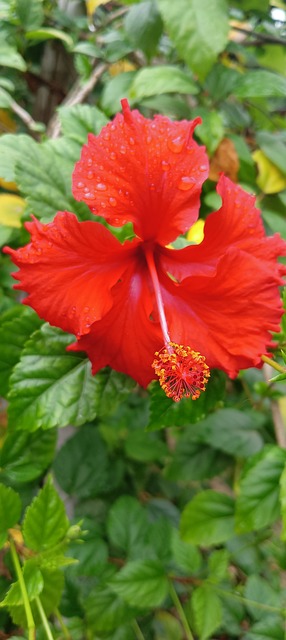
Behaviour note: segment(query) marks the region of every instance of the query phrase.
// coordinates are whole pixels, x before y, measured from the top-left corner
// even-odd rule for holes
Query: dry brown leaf
[[[224,138],[219,145],[213,157],[210,162],[210,169],[209,178],[214,181],[218,181],[220,174],[223,173],[233,181],[237,183],[238,177],[239,163],[239,159],[234,145],[232,141],[228,138]]]

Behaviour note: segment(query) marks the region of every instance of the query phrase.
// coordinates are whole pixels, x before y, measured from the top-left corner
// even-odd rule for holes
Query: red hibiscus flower
[[[96,221],[79,222],[73,213],[59,212],[52,223],[44,225],[36,220],[25,225],[31,234],[31,243],[17,250],[5,248],[20,269],[15,276],[21,282],[16,286],[28,293],[25,301],[50,323],[76,335],[78,341],[70,348],[86,351],[92,363],[93,373],[108,365],[131,376],[144,387],[157,376],[165,392],[176,401],[185,395],[195,399],[205,387],[211,368],[216,367],[235,377],[240,369],[259,365],[271,342],[271,331],[278,331],[281,312],[279,289],[285,269],[277,261],[278,256],[285,253],[285,244],[278,234],[266,238],[259,211],[254,206],[254,198],[224,176],[220,178],[217,189],[222,199],[222,207],[207,217],[202,244],[175,250],[167,246],[180,234],[186,232],[198,218],[201,187],[208,174],[208,160],[204,149],[193,140],[193,130],[200,120],[175,122],[161,116],[146,120],[138,111],[130,111],[127,101],[122,100],[123,111],[96,136],[91,134],[73,173],[73,192],[76,199],[86,202],[92,211],[114,226],[132,222],[135,237],[121,244],[106,227]]]

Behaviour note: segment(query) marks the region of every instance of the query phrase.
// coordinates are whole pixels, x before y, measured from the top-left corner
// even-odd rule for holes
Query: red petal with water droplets
[[[104,127],[98,136],[89,135],[88,144],[83,147],[80,161],[76,165],[73,175],[73,193],[76,199],[86,202],[93,212],[106,218],[109,223],[118,227],[128,222],[133,222],[135,234],[144,240],[157,242],[164,245],[175,239],[181,233],[185,233],[196,220],[199,212],[201,187],[208,174],[208,160],[204,148],[197,145],[192,136],[195,127],[201,120],[173,122],[166,117],[158,115],[152,120],[144,118],[138,111],[130,111],[127,101],[123,101],[123,114],[117,114],[113,121]]]
[[[228,178],[222,176],[216,188],[222,199],[222,205],[219,210],[209,215],[206,221],[204,229],[204,240],[198,245],[192,245],[181,250],[173,251],[166,248],[160,248],[160,259],[162,268],[179,281],[190,275],[211,274],[216,268],[218,261],[231,246],[242,250],[261,260],[264,265],[268,263],[273,275],[286,273],[285,265],[277,263],[277,257],[286,255],[286,244],[279,234],[267,237],[263,226],[260,212],[255,206],[255,198],[236,184],[232,183]]]
[[[30,305],[40,316],[52,324],[77,335],[89,333],[91,324],[106,315],[113,303],[112,288],[122,276],[129,265],[133,264],[135,247],[138,243],[137,239],[122,246],[119,242],[101,223],[87,221],[79,223],[75,215],[67,212],[59,212],[52,223],[44,225],[37,220],[25,224],[31,235],[31,243],[17,250],[6,247],[4,251],[10,254],[13,262],[21,269],[13,276],[21,282],[16,287],[29,293],[24,302]]]
[[[155,376],[152,366],[155,351],[163,346],[163,341],[159,323],[151,319],[153,311],[154,299],[147,270],[139,260],[129,270],[125,272],[124,277],[113,289],[113,306],[103,319],[94,323],[89,334],[82,338],[70,348],[79,351],[86,351],[92,363],[92,370],[94,374],[103,367],[109,365],[114,369],[130,376],[145,388]]]
[[[205,356],[207,364],[212,368],[216,367],[227,372],[231,377],[235,377],[240,369],[261,365],[261,355],[266,353],[271,341],[271,331],[278,331],[282,310],[278,287],[281,282],[281,278],[269,262],[261,260],[235,247],[230,247],[218,262],[215,271],[205,275],[196,275],[186,278],[181,284],[177,284],[160,270],[159,275],[163,293],[163,298],[170,335],[175,342],[191,345],[191,347]]]

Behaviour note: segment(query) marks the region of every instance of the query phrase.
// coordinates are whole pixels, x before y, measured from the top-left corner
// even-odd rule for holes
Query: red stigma
[[[171,398],[176,402],[180,401],[183,397],[195,399],[199,398],[201,392],[205,390],[206,385],[210,376],[210,371],[208,366],[205,361],[205,357],[193,350],[188,346],[184,346],[170,341],[166,347],[155,353],[156,357],[152,365],[159,379],[159,382],[167,397]]]

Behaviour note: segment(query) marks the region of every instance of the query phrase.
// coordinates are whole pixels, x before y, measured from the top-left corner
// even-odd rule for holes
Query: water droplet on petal
[[[101,202],[100,204],[102,208],[106,208],[106,203],[105,202]]]
[[[207,170],[207,166],[205,165],[200,165],[199,168],[200,171],[203,172]]]
[[[108,132],[104,132],[102,137],[103,137],[104,140],[108,141],[110,138],[110,134]]]
[[[161,163],[162,169],[164,171],[168,171],[170,169],[170,165],[167,161],[163,160]]]
[[[114,124],[111,124],[110,129],[111,131],[115,131],[116,128]]]
[[[156,184],[152,183],[150,185],[150,190],[153,191],[155,190],[155,185]]]
[[[88,313],[90,311],[90,307],[89,306],[85,306],[83,310],[84,313]]]
[[[99,191],[106,191],[107,187],[106,186],[104,183],[99,183],[101,182],[97,183],[95,188]]]
[[[87,160],[87,164],[89,167],[92,166],[93,162],[92,158],[88,158]]]
[[[191,189],[195,186],[195,182],[193,177],[186,176],[182,176],[180,180],[178,186],[179,189],[183,191],[187,191]]]
[[[93,172],[92,171],[88,171],[87,176],[88,179],[92,179],[94,176]]]
[[[152,140],[152,137],[151,136],[147,136],[146,140],[147,144],[150,144]]]
[[[111,197],[110,199],[109,197],[109,202],[112,207],[116,207],[117,206],[117,202],[115,198]]]
[[[120,148],[120,153],[124,155],[126,152],[126,147],[123,145],[121,145]]]
[[[130,144],[133,145],[135,144],[135,142],[134,138],[130,137],[129,140]]]
[[[110,154],[110,158],[113,160],[117,159],[115,158],[117,157],[115,152],[111,152]]]
[[[180,153],[182,150],[184,146],[185,142],[184,138],[181,136],[178,137],[174,139],[169,139],[167,143],[170,150],[175,153]]]
[[[77,184],[77,188],[82,189],[84,187],[84,183],[82,182],[78,182]]]

